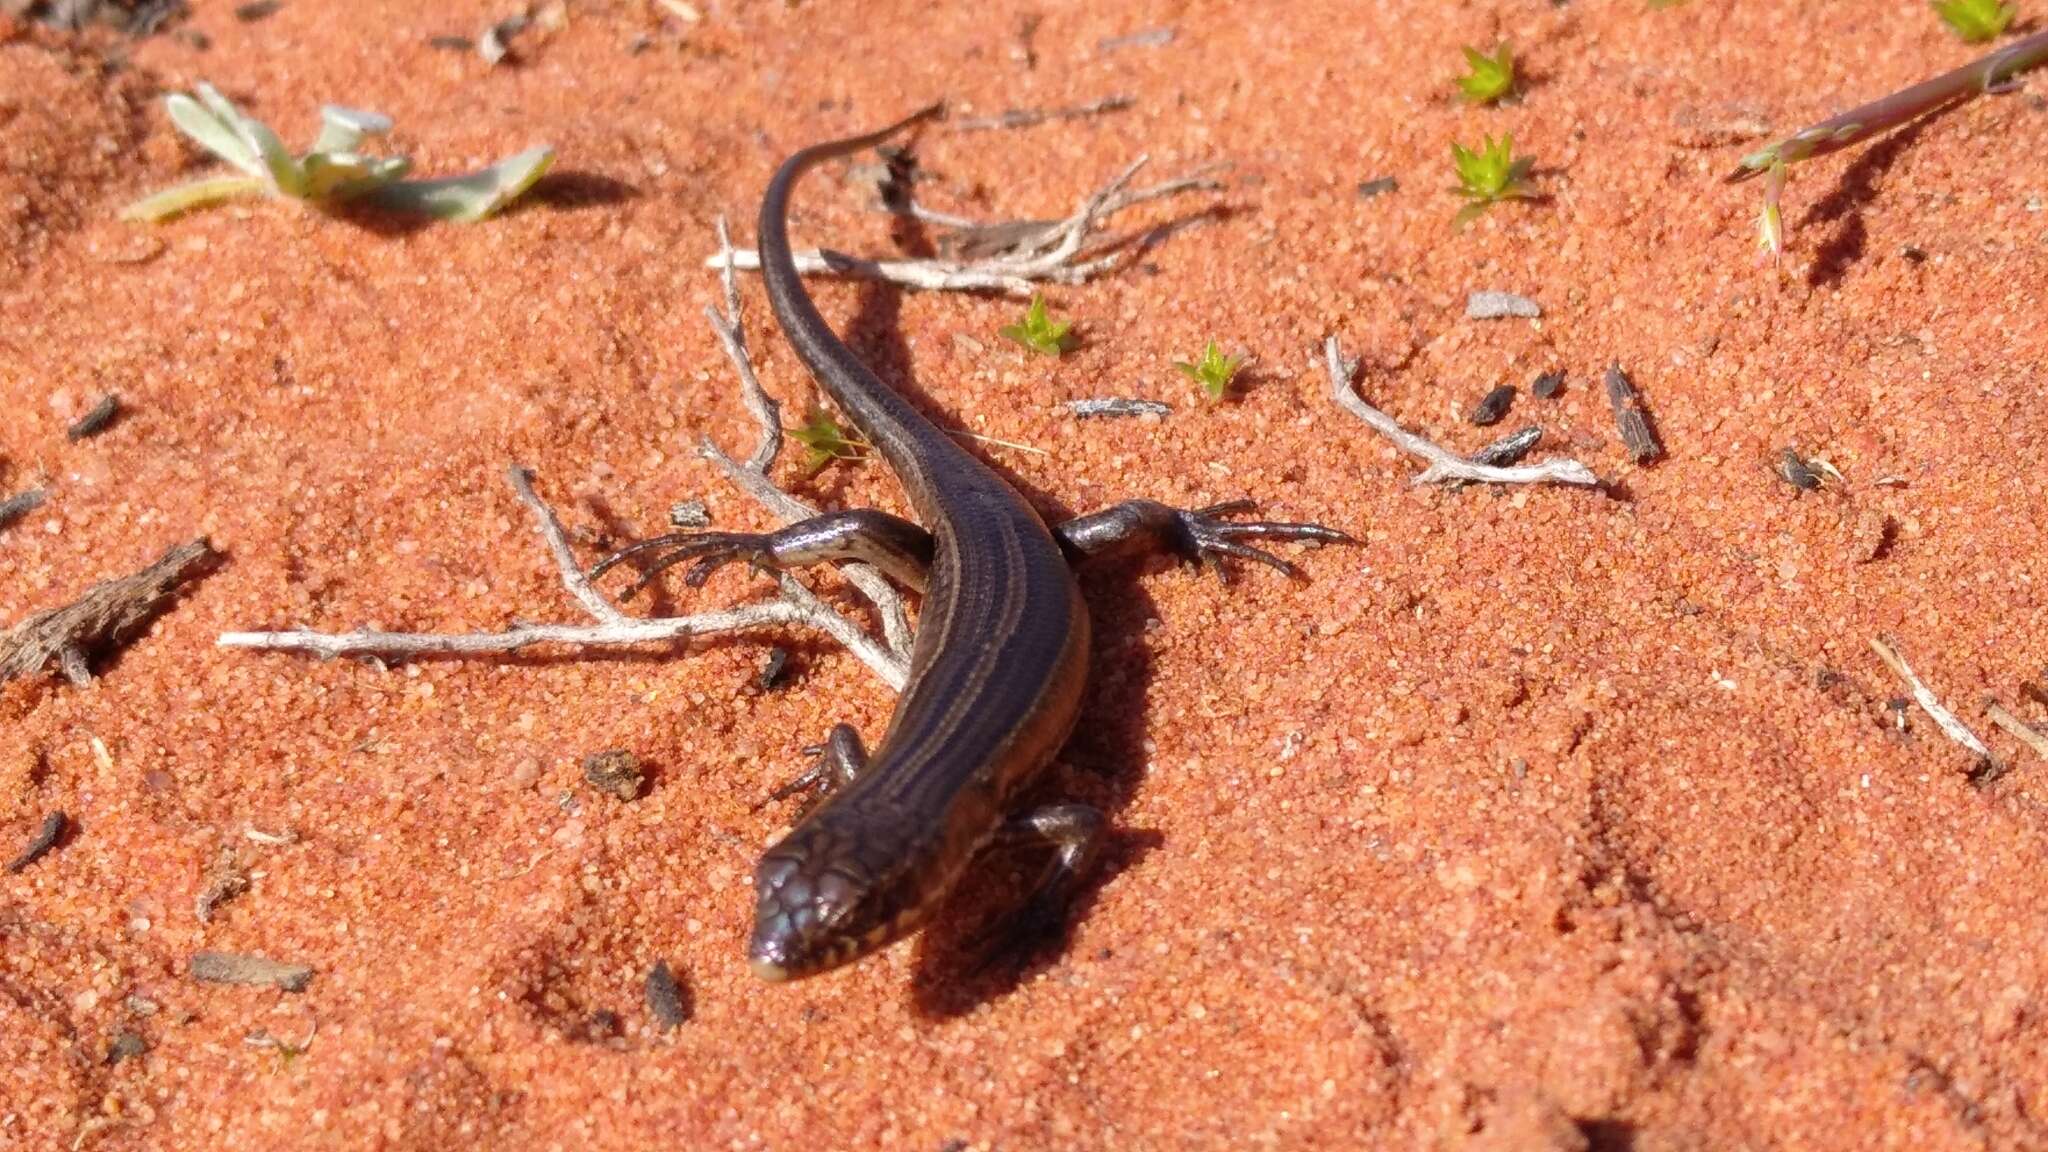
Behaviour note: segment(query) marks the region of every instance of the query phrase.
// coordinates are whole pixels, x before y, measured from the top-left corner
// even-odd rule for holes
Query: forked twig
[[[793,596],[788,585],[802,586],[786,576],[782,598],[684,616],[637,619],[622,612],[592,586],[575,563],[558,518],[531,488],[530,474],[517,465],[508,470],[508,481],[533,513],[566,590],[596,622],[588,625],[527,624],[489,633],[400,633],[366,630],[334,634],[304,630],[223,633],[216,641],[220,647],[304,652],[327,658],[342,656],[405,657],[431,655],[463,656],[514,652],[537,645],[557,645],[585,649],[628,647],[673,642],[711,635],[747,632],[790,626],[811,627],[845,645],[895,688],[901,686],[901,660],[807,590]]]
[[[787,571],[776,573],[779,597],[723,610],[674,617],[636,618],[623,612],[593,584],[580,567],[552,508],[535,493],[528,470],[515,465],[507,473],[517,495],[532,513],[566,591],[595,622],[589,625],[525,624],[495,632],[462,634],[292,631],[224,633],[217,642],[221,647],[303,651],[324,657],[361,656],[473,655],[512,652],[539,644],[594,649],[677,642],[692,638],[796,626],[816,629],[848,649],[894,689],[906,682],[912,633],[900,593],[879,572],[866,565],[846,565],[847,579],[877,604],[886,639],[878,642]],[[816,514],[809,506],[777,488],[767,474],[782,446],[779,405],[761,387],[746,347],[738,293],[731,271],[724,276],[727,313],[707,307],[707,317],[740,376],[743,400],[761,429],[761,441],[743,466],[705,439],[702,452],[741,490],[786,522]],[[722,219],[718,230],[723,249],[731,251]]]
[[[1428,461],[1429,467],[1415,477],[1415,485],[1467,481],[1510,484],[1547,482],[1591,486],[1599,485],[1598,477],[1582,463],[1562,456],[1531,465],[1504,467],[1479,463],[1449,451],[1422,436],[1405,430],[1391,417],[1369,404],[1357,392],[1352,381],[1358,365],[1343,358],[1336,337],[1326,339],[1324,357],[1334,401],[1405,451]]]
[[[932,291],[993,291],[1020,297],[1031,296],[1034,284],[1078,284],[1119,267],[1128,252],[1128,238],[1090,245],[1112,217],[1136,205],[1192,191],[1220,191],[1224,186],[1219,179],[1199,173],[1139,189],[1128,187],[1148,158],[1142,155],[1115,178],[1088,196],[1070,217],[1046,222],[979,224],[909,206],[909,214],[957,229],[968,242],[1001,233],[1002,247],[977,258],[868,259],[822,249],[795,253],[796,268],[803,274],[827,274],[886,281]],[[756,250],[742,249],[708,257],[706,267],[759,270],[759,255]]]

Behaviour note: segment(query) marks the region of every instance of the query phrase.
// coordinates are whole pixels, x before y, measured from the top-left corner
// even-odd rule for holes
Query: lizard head
[[[863,852],[850,851],[851,841],[827,824],[804,824],[764,854],[756,870],[757,907],[748,953],[751,969],[764,980],[782,982],[822,973],[876,951],[909,931],[921,901],[897,899],[896,887],[864,866],[861,856],[875,845],[863,843]]]

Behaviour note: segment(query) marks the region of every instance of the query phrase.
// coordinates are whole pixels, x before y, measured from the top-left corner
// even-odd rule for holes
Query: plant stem
[[[1796,163],[1847,148],[1910,121],[1996,89],[2026,71],[2048,62],[2048,29],[2012,43],[1965,66],[1907,88],[1814,125],[1746,158],[1725,182],[1740,183],[1767,172],[1775,165]]]

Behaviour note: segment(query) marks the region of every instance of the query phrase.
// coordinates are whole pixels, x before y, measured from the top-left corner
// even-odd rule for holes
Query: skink
[[[896,474],[924,527],[873,509],[831,513],[767,534],[702,533],[662,538],[671,549],[660,565],[696,557],[689,581],[698,584],[717,565],[737,558],[776,568],[860,558],[924,592],[910,672],[880,746],[868,757],[852,727],[835,725],[807,782],[822,796],[758,864],[749,965],[762,979],[781,981],[823,972],[881,948],[921,926],[980,852],[998,839],[1047,841],[1056,849],[1026,909],[1030,922],[1058,916],[1094,854],[1104,818],[1083,804],[1056,804],[1017,814],[1018,802],[1055,756],[1075,725],[1088,671],[1090,624],[1072,566],[1085,557],[1165,545],[1212,564],[1224,556],[1258,560],[1293,573],[1292,564],[1241,542],[1243,537],[1343,541],[1344,534],[1309,524],[1225,522],[1217,517],[1250,507],[1242,502],[1187,512],[1149,501],[1130,501],[1050,529],[1020,494],[886,385],[835,335],[801,285],[788,237],[787,207],[799,177],[819,163],[863,150],[938,112],[934,106],[877,132],[803,148],[781,164],[765,191],[757,230],[762,274],[777,321],[807,369]]]

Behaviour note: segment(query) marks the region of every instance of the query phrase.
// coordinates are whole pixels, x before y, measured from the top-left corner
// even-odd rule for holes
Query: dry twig
[[[1081,119],[1126,109],[1135,105],[1135,98],[1128,95],[1113,95],[1080,105],[1063,107],[1007,109],[998,116],[962,119],[953,123],[954,131],[967,132],[1031,127],[1048,122]]]
[[[496,632],[463,634],[293,631],[224,633],[216,642],[223,647],[302,651],[325,657],[345,655],[389,656],[464,655],[512,652],[541,643],[591,649],[675,642],[695,637],[797,626],[819,630],[849,650],[893,688],[901,688],[907,677],[911,631],[900,595],[879,572],[865,566],[846,565],[847,578],[878,606],[887,642],[875,640],[790,573],[776,572],[780,597],[721,610],[674,617],[640,618],[625,614],[592,584],[577,562],[554,511],[533,491],[530,473],[516,465],[507,473],[516,493],[532,513],[566,591],[595,622],[588,625],[519,625]],[[736,286],[729,271],[725,278],[728,316],[707,308],[713,327],[740,375],[743,398],[761,428],[762,441],[745,466],[731,459],[706,439],[702,450],[736,486],[787,522],[808,517],[816,511],[776,487],[766,473],[782,446],[778,405],[761,388],[746,349]],[[730,252],[721,220],[720,243]]]
[[[1077,419],[1084,419],[1108,417],[1135,417],[1149,415],[1166,416],[1174,412],[1170,405],[1152,400],[1115,397],[1070,400],[1066,405]]]
[[[0,683],[45,670],[53,661],[72,684],[82,686],[91,681],[91,658],[131,641],[181,584],[201,573],[218,556],[202,538],[170,549],[163,557],[140,572],[94,584],[73,604],[36,614],[0,636]]]
[[[827,274],[892,282],[932,291],[993,291],[1020,297],[1031,296],[1034,283],[1078,284],[1118,268],[1132,247],[1128,237],[1090,245],[1113,216],[1135,205],[1193,191],[1221,191],[1222,181],[1199,173],[1145,188],[1130,189],[1130,183],[1148,159],[1142,155],[1113,180],[1090,195],[1073,214],[1063,220],[981,224],[909,206],[910,215],[960,230],[973,239],[998,231],[1004,240],[1001,250],[971,259],[865,259],[827,250],[796,252],[795,265],[803,274]],[[759,253],[753,249],[722,252],[707,259],[706,267],[759,270]]]
[[[1914,700],[1936,723],[1945,734],[1983,761],[1990,761],[1992,757],[1988,747],[1948,709],[1944,706],[1927,685],[1917,676],[1892,644],[1885,637],[1872,637],[1869,642],[1872,649],[1894,674],[1907,685]]]
[[[2048,736],[2028,723],[1995,700],[1987,700],[1985,708],[1987,718],[2027,745],[2044,760],[2048,760]]]
[[[1558,457],[1533,465],[1502,467],[1484,464],[1456,455],[1422,436],[1406,431],[1391,417],[1366,402],[1352,386],[1357,365],[1343,358],[1337,339],[1331,336],[1325,343],[1324,357],[1334,401],[1405,451],[1429,462],[1429,467],[1415,477],[1416,484],[1468,481],[1499,483],[1557,483],[1594,486],[1600,482],[1591,470],[1574,459]]]
[[[204,983],[275,987],[288,992],[303,992],[309,985],[315,974],[313,969],[305,965],[285,963],[258,956],[208,951],[192,954],[188,962],[188,972],[194,979]]]

